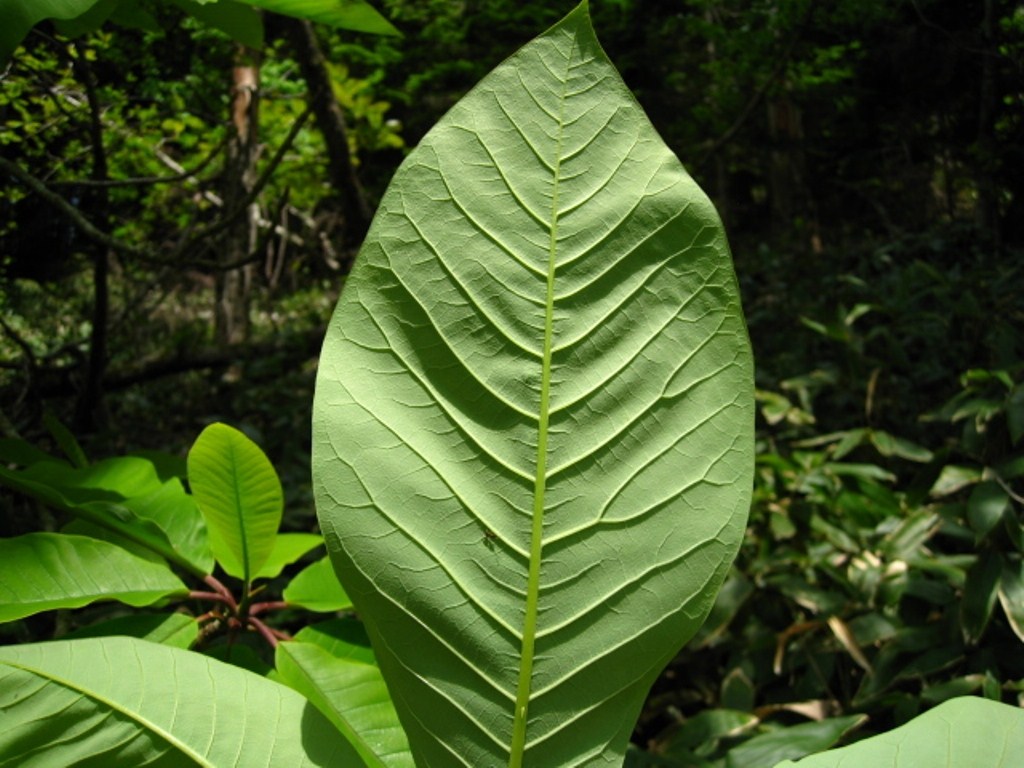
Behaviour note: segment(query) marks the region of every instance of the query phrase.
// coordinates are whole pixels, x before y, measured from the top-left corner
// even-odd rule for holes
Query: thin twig
[[[90,187],[114,187],[147,186],[184,181],[196,176],[213,162],[227,143],[226,135],[195,168],[191,170],[184,169],[172,175],[136,177],[124,179],[114,179],[100,180],[92,179],[60,180],[50,183],[54,187],[67,186]]]
[[[219,592],[210,592],[193,590],[188,592],[188,598],[191,599],[207,600],[222,603],[231,606],[234,601],[229,599]]]
[[[284,609],[289,607],[289,603],[285,601],[267,601],[265,602],[255,603],[250,606],[249,611],[249,616],[258,615],[267,611]]]
[[[66,216],[86,237],[119,253],[146,263],[181,268],[193,268],[217,271],[229,271],[260,259],[262,254],[254,253],[232,262],[224,263],[206,259],[183,259],[183,255],[197,247],[200,243],[225,231],[257,198],[269,181],[312,112],[308,106],[295,122],[251,190],[235,208],[226,213],[215,222],[199,229],[176,247],[164,258],[152,255],[145,250],[111,236],[99,229],[73,205],[61,196],[52,191],[46,184],[10,160],[0,156],[0,168],[22,182],[47,203]]]
[[[236,612],[238,608],[238,605],[232,593],[220,581],[210,574],[208,574],[202,579],[225,599],[226,603]]]
[[[277,633],[257,618],[250,616],[248,620],[250,625],[260,633],[271,647],[276,649],[279,641]],[[280,639],[287,639],[287,635],[285,637]]]

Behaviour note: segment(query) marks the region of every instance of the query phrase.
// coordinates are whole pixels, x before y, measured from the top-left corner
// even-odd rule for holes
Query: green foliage
[[[93,606],[65,641],[0,647],[0,688],[11,693],[3,702],[5,720],[0,730],[0,765],[28,765],[28,755],[38,753],[45,761],[71,765],[103,755],[104,764],[221,765],[252,753],[267,765],[362,765],[366,739],[395,765],[409,755],[366,639],[349,631],[334,644],[322,640],[332,629],[302,631],[293,639],[265,617],[308,604],[315,610],[331,612],[351,606],[324,557],[283,584],[284,601],[253,600],[287,568],[323,542],[319,534],[279,532],[282,498],[278,476],[259,448],[240,432],[217,423],[202,432],[188,455],[188,479],[195,496],[187,494],[178,475],[184,463],[169,455],[127,456],[90,464],[72,434],[51,416],[50,427],[62,447],[82,465],[74,467],[18,439],[0,442],[2,460],[15,466],[0,473],[0,482],[72,517],[61,533],[41,532],[0,540],[0,624],[55,611]],[[270,667],[249,647],[253,634],[278,649],[278,682],[263,680],[244,669]],[[175,602],[181,612],[120,615],[97,604],[103,601],[136,606]],[[221,571],[243,577],[239,598],[213,575],[211,548]],[[339,734],[334,725],[340,702],[358,711],[344,714],[354,723]],[[331,686],[356,677],[362,686],[355,698]],[[95,730],[92,739],[64,739],[79,729]],[[189,591],[177,572],[202,585]],[[310,658],[324,674],[309,673]],[[321,715],[308,700],[290,689],[308,693]],[[205,613],[192,613],[192,607],[206,603]],[[232,661],[234,668],[200,654]]]
[[[166,568],[134,555],[119,546],[87,537],[47,533],[33,533],[11,539],[0,540],[0,622],[9,621],[43,611],[61,608],[77,608],[98,600],[117,600],[133,606],[147,605],[168,596],[187,592],[185,585]]]
[[[398,35],[398,31],[370,5],[362,0],[166,0],[204,23],[224,32],[239,42],[255,49],[262,48],[264,36],[262,20],[252,8],[263,9],[310,20],[345,29],[373,34]],[[109,19],[123,26],[154,30],[159,28],[159,20],[135,0],[6,0],[3,10],[5,23],[0,28],[0,64],[6,64],[19,44],[32,27],[45,19],[55,19],[65,35],[76,36],[95,31]]]
[[[1024,530],[1020,481],[1024,473],[1020,261],[1012,227],[1019,201],[1020,98],[1004,88],[1021,63],[1021,15],[997,3],[992,37],[953,2],[923,4],[687,1],[682,6],[619,0],[594,7],[603,38],[667,142],[689,158],[749,247],[738,249],[750,329],[759,350],[759,430],[752,516],[736,563],[702,629],[653,686],[626,756],[627,765],[758,768],[842,742],[854,745],[798,764],[874,763],[895,739],[911,744],[899,766],[942,764],[957,754],[926,751],[949,740],[975,758],[1021,729],[1019,706],[1024,678]],[[233,579],[211,553],[210,534],[177,457],[142,454],[90,461],[112,451],[91,435],[86,450],[55,420],[46,425],[54,455],[22,440],[0,440],[5,520],[19,535],[0,541],[0,604],[8,613],[0,633],[31,645],[0,648],[4,713],[18,734],[0,724],[0,765],[21,764],[25,744],[42,763],[83,761],[92,747],[64,736],[80,725],[135,765],[147,757],[173,764],[192,736],[178,734],[168,752],[161,719],[176,700],[180,719],[231,743],[241,721],[273,734],[242,699],[289,708],[279,765],[309,760],[297,722],[322,730],[315,748],[338,745],[345,764],[410,765],[411,755],[363,630],[326,557],[311,554],[305,435],[294,423],[306,409],[313,376],[272,356],[247,365],[243,386],[193,375],[195,385],[132,389],[118,404],[135,403],[116,445],[135,445],[142,423],[147,445],[175,445],[165,425],[183,423],[191,436],[199,413],[241,412],[279,463],[287,492],[283,528],[249,532],[250,507],[234,503],[236,545],[217,548],[243,580]],[[117,235],[155,250],[211,217],[227,96],[223,82],[237,39],[265,32],[250,7],[221,0],[201,7],[224,14],[200,22],[199,3],[104,2],[84,16],[41,28],[13,58],[0,93],[4,150],[87,213],[110,216]],[[405,39],[329,35],[335,93],[346,109],[358,169],[375,190],[383,186],[404,136],[416,138],[514,44],[559,14],[555,6],[526,3],[385,0]],[[10,399],[15,416],[55,365],[70,370],[86,353],[93,282],[81,270],[89,244],[45,210],[39,218],[51,241],[27,240],[36,279],[0,279],[2,381],[29,382]],[[172,349],[184,353],[208,333],[194,289],[127,259],[113,282],[112,363],[119,365]],[[422,481],[423,464],[407,450],[447,436],[446,468],[499,410],[483,407],[483,387],[459,385],[432,402],[420,391],[400,402],[419,411],[481,399],[462,433],[438,430],[370,443],[358,429],[337,453],[379,451],[388,491]],[[111,188],[109,208],[97,212],[80,181],[90,174],[89,102],[83,97],[83,64],[95,71],[111,179],[167,174],[167,159],[200,171],[179,183]],[[304,129],[267,190],[275,206],[310,219],[322,197],[322,156],[316,136]],[[275,147],[303,107],[286,45],[272,40],[262,68],[263,140]],[[498,515],[439,542],[435,519],[404,549],[466,552],[458,567],[504,562],[513,538]],[[333,300],[321,281],[260,307],[264,326],[287,329],[297,316],[316,324]],[[384,348],[375,340],[367,354],[416,356],[421,368],[375,369],[373,394],[416,369],[429,384],[454,381],[433,346]],[[27,211],[44,208],[23,187],[8,183],[0,193],[5,243],[29,233]],[[166,700],[132,698],[104,675],[106,658],[143,660],[142,678]],[[430,308],[450,318],[467,304],[448,278],[407,287]],[[984,147],[978,106],[980,62],[995,69],[994,134],[1006,147]],[[460,187],[482,174],[478,156],[441,156],[466,211],[494,217]],[[1007,234],[963,224],[979,213],[985,175],[994,183]],[[579,444],[617,413],[611,406],[575,434],[551,433],[549,446]],[[418,600],[425,580],[382,559],[379,578],[403,581]],[[779,207],[777,184],[787,168],[800,171],[794,208]],[[441,492],[406,500],[397,515],[444,502]],[[479,340],[485,327],[467,313],[456,335]],[[67,698],[56,673],[103,701]],[[603,564],[586,561],[566,584],[583,584]],[[242,552],[251,540],[268,553],[259,570]],[[663,545],[660,534],[634,542],[647,559]],[[483,471],[464,486],[494,502],[504,487],[476,488]],[[433,235],[435,222],[411,204],[406,215]],[[350,614],[306,628],[307,611]],[[393,253],[417,238],[406,231],[385,244]],[[225,475],[212,481],[246,477],[225,453]],[[646,329],[655,301],[629,320]],[[577,383],[602,374],[597,365],[577,372]],[[489,669],[515,665],[480,654]],[[325,719],[278,683],[297,689]],[[381,218],[400,219],[393,198]],[[209,680],[224,702],[201,693]],[[508,146],[489,139],[473,151]],[[512,431],[486,433],[494,445]],[[509,375],[523,389],[536,380]]]
[[[351,742],[367,766],[413,766],[413,761],[404,732],[398,722],[387,690],[361,622],[350,618],[326,622],[307,627],[297,634],[294,641],[278,644],[276,656],[276,666],[282,680],[316,704]]]
[[[69,765],[101,762],[105,765],[227,766],[237,764],[279,766],[318,766],[359,765],[359,757],[325,717],[295,691],[232,666],[180,649],[127,637],[106,637],[0,647],[0,688],[3,692],[4,720],[0,732],[0,766]],[[68,738],[84,732],[88,737]]]
[[[248,583],[266,563],[273,550],[283,511],[283,493],[277,474],[263,452],[241,432],[221,424],[214,424],[206,428],[190,450],[188,460],[188,476],[192,493],[208,525],[212,552],[227,573]]]
[[[845,765],[868,765],[880,768],[922,768],[941,764],[950,768],[971,768],[982,765],[994,768],[1007,768],[1016,764],[1024,747],[1024,712],[981,699],[959,698],[940,705],[909,724],[890,732],[835,751],[793,762],[780,763],[776,768],[838,768]]]
[[[491,73],[430,132],[395,176],[341,299],[321,357],[314,417],[314,475],[322,528],[348,589],[370,630],[413,747],[424,763],[521,764],[541,759],[561,764],[621,755],[647,689],[659,671],[702,622],[740,538],[747,508],[752,449],[751,360],[724,234],[708,201],[657,136],[600,49],[584,5]],[[419,573],[416,586],[400,576]]]

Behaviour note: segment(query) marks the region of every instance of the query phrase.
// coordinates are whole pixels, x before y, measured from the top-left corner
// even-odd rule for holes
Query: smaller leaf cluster
[[[284,627],[294,622],[297,609],[338,615],[352,605],[323,554],[289,578],[280,578],[323,544],[318,533],[279,533],[284,500],[277,473],[261,450],[239,430],[213,423],[198,437],[185,462],[168,454],[138,454],[90,462],[73,436],[52,417],[46,423],[64,458],[53,456],[18,438],[0,441],[0,483],[58,515],[59,529],[0,539],[0,622],[8,632],[42,612],[77,609],[57,625],[72,630],[60,641],[0,647],[0,688],[16,692],[3,701],[6,718],[0,732],[1,765],[16,764],[28,751],[44,749],[54,763],[71,764],[110,750],[118,756],[111,764],[137,764],[169,751],[222,764],[233,740],[255,725],[246,711],[295,711],[291,745],[271,750],[274,765],[331,765],[343,754],[346,764],[409,765],[409,753],[361,623],[344,616],[309,626],[292,637]],[[183,733],[175,730],[175,708],[196,709],[207,695],[214,712],[206,731]],[[52,740],[52,734],[99,722],[100,740]],[[73,688],[90,694],[92,705],[68,709],[65,700]],[[48,686],[33,698],[18,692],[58,679],[71,686]],[[268,720],[262,728],[286,740],[290,729]],[[133,671],[106,667],[110,659],[132,658]],[[131,725],[103,720],[115,711],[130,712]],[[271,668],[259,650],[260,639],[274,661]],[[150,607],[147,613],[125,613],[124,606]],[[266,597],[270,589],[280,589],[280,600]],[[132,698],[134,685],[145,686],[141,696]],[[312,717],[309,733],[299,725]],[[250,673],[271,674],[272,682]]]

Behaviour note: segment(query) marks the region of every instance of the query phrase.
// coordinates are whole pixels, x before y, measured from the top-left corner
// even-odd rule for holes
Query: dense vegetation
[[[832,729],[811,730],[808,752],[826,746],[856,723],[859,737],[900,724],[930,705],[968,691],[1013,704],[1024,696],[1024,363],[1024,92],[1024,11],[1007,0],[813,3],[809,0],[594,0],[592,10],[603,44],[660,133],[716,203],[729,231],[757,363],[759,417],[754,506],[739,560],[707,625],[657,682],[633,738],[638,763],[706,766],[730,752],[730,765],[747,765],[781,728],[829,721]],[[218,419],[242,428],[265,449],[283,478],[286,530],[308,532],[315,526],[309,483],[309,414],[319,341],[369,217],[399,161],[448,108],[503,58],[569,9],[552,4],[501,0],[384,0],[377,6],[402,36],[360,34],[263,14],[263,50],[241,46],[234,22],[196,18],[172,3],[141,3],[150,16],[88,31],[44,23],[24,40],[0,81],[0,386],[4,432],[56,451],[63,441],[51,415],[69,424],[91,459],[153,448],[183,455],[205,425]],[[103,607],[0,625],[6,642],[45,639],[105,616]],[[4,495],[0,531],[4,537],[61,526],[61,518],[11,494]],[[297,632],[306,619],[285,613],[275,629]]]

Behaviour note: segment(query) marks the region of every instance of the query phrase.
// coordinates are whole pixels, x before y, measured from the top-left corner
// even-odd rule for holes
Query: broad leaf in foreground
[[[301,766],[363,766],[353,748],[315,707],[290,688],[193,652],[126,637],[111,637],[0,647],[0,767],[95,765],[133,767],[258,766],[297,768]]]
[[[967,696],[950,700],[930,710],[899,728],[848,746],[808,757],[796,762],[788,761],[778,763],[777,768],[847,768],[853,766],[869,766],[873,768],[978,768],[1009,768],[1019,765],[1024,751],[1024,710],[985,699]]]
[[[343,583],[365,621],[418,764],[435,766],[619,764],[646,693],[659,672],[703,621],[740,543],[749,504],[753,465],[753,363],[726,239],[713,207],[654,130],[596,41],[585,3],[501,65],[448,113],[407,159],[391,183],[339,303],[323,348],[314,409],[314,479],[322,530]]]

